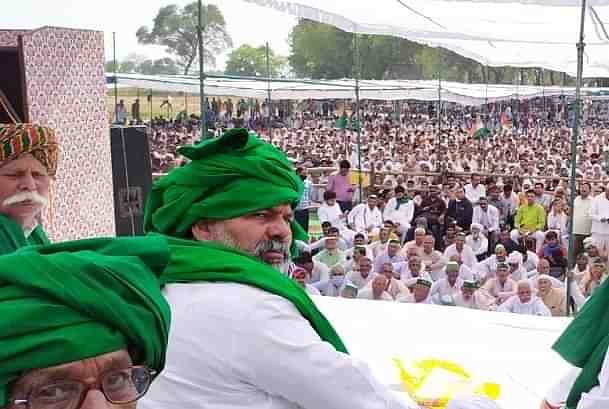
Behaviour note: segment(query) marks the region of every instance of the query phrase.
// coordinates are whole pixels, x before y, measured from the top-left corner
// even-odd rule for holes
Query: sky
[[[135,33],[140,26],[145,25],[151,27],[159,8],[172,4],[182,6],[194,0],[18,0],[13,2],[0,13],[0,29],[32,29],[47,25],[53,26],[99,30],[105,33],[106,60],[112,59],[112,33],[116,31],[117,56],[119,60],[134,52],[154,59],[165,56],[162,46],[138,45]],[[268,41],[271,48],[278,53],[285,56],[289,55],[288,35],[291,29],[296,23],[296,19],[282,13],[238,0],[215,0],[208,3],[219,6],[224,15],[227,25],[227,29],[233,40],[234,49],[244,44],[255,46],[263,45]],[[216,69],[223,70],[229,51],[217,57]]]

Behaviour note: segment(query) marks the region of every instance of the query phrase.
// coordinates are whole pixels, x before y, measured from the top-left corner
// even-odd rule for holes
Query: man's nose
[[[273,221],[268,227],[267,232],[269,239],[278,239],[283,242],[288,241],[291,237],[291,232],[290,223],[281,217]]]
[[[101,391],[97,390],[89,390],[82,404],[79,409],[108,409],[113,407],[107,400]]]
[[[21,191],[35,191],[36,189],[36,181],[32,175],[31,172],[27,172],[25,173],[19,177],[18,188]]]

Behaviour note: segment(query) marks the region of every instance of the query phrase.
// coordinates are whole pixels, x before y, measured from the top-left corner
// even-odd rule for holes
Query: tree
[[[353,66],[353,35],[339,30],[332,26],[303,19],[291,30],[290,39],[291,55],[287,58],[296,76],[303,77],[334,79],[351,77]]]
[[[245,44],[230,53],[226,64],[225,73],[229,75],[254,76],[267,76],[266,55],[266,46],[261,46],[256,48],[249,45]],[[286,59],[275,54],[273,50],[269,48],[269,59],[271,76],[276,77],[282,72],[287,63]]]
[[[176,4],[163,7],[159,10],[154,20],[153,29],[143,26],[138,29],[136,35],[141,44],[155,44],[165,46],[167,54],[174,55],[179,66],[183,68],[184,75],[188,75],[192,66],[197,60],[199,43],[198,38],[198,2],[193,2],[180,9]],[[213,67],[216,61],[215,56],[232,46],[232,40],[226,29],[226,23],[220,9],[214,5],[203,5],[203,27],[204,55],[205,63]]]
[[[155,60],[147,59],[130,60],[130,55],[124,61],[117,61],[117,73],[134,73],[150,75],[176,75],[181,71],[173,59],[167,57]],[[105,64],[105,70],[110,73],[114,72],[114,61],[107,61]]]

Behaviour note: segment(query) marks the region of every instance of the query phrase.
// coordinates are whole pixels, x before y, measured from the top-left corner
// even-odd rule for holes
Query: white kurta
[[[453,244],[446,248],[444,253],[444,257],[449,260],[451,256],[457,255],[460,256],[461,262],[468,267],[473,268],[478,262],[478,261],[472,249],[466,244],[463,247],[462,251],[460,252],[456,249],[456,244]]]
[[[349,214],[348,217],[349,222],[353,227],[356,232],[364,232],[369,231],[369,229],[380,228],[383,222],[381,211],[376,207],[372,209],[366,204],[362,203],[362,204],[355,206]]]
[[[413,218],[414,212],[414,203],[412,200],[405,204],[400,205],[399,209],[396,209],[397,205],[396,198],[391,198],[387,203],[384,209],[383,213],[383,217],[385,221],[390,220],[390,221],[399,223],[403,229],[408,229],[410,226]]]
[[[386,409],[417,408],[380,384],[371,374],[367,366],[336,350],[329,344],[322,341],[306,319],[302,317],[293,304],[283,298],[249,286],[231,283],[171,284],[163,290],[172,310],[172,321],[166,367],[137,406],[141,409],[316,409],[320,408],[331,409],[357,408]]]
[[[522,303],[516,294],[508,299],[496,309],[499,312],[509,312],[519,314],[542,316],[546,316],[551,317],[551,313],[540,298],[536,297],[533,297],[532,300],[527,303]]]

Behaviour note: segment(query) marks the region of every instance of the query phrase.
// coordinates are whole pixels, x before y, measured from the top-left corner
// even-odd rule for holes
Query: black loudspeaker
[[[117,236],[128,236],[143,235],[143,221],[145,201],[152,184],[152,176],[149,147],[145,126],[133,126],[129,127],[113,126],[110,130],[115,212],[116,232]]]
[[[5,95],[10,105],[14,110],[13,113],[17,115],[17,121],[23,122],[27,120],[27,112],[25,102],[25,84],[22,58],[18,48],[0,47],[0,89]],[[7,112],[0,107],[0,123],[12,123],[13,121]]]

